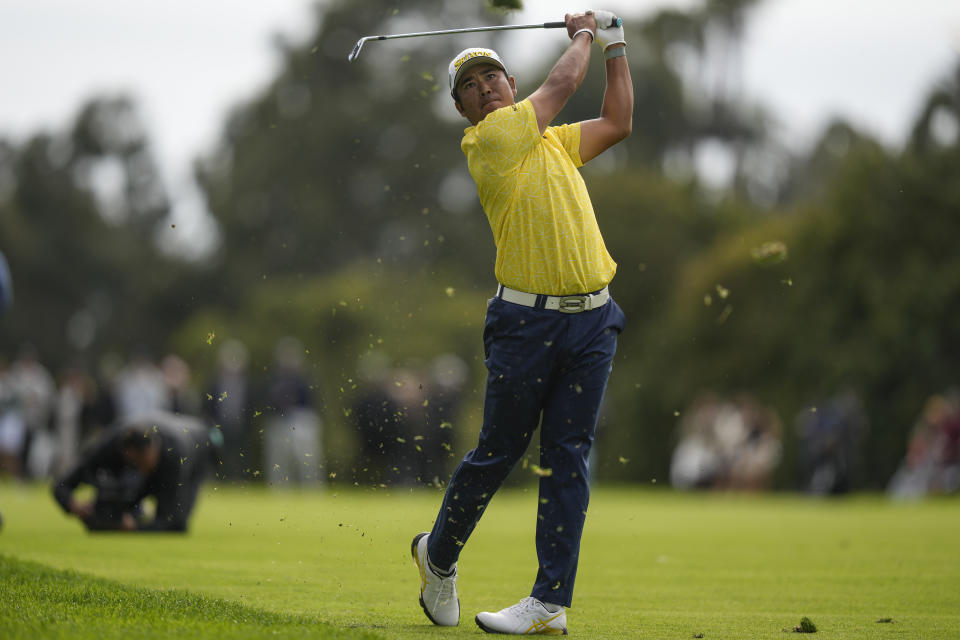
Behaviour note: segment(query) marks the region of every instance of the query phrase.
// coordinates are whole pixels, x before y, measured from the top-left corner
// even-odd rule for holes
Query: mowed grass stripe
[[[5,640],[32,640],[53,639],[76,640],[199,638],[250,640],[263,638],[369,640],[382,638],[369,632],[336,629],[307,617],[266,612],[250,607],[183,591],[163,591],[127,586],[110,580],[82,575],[74,571],[52,569],[39,564],[0,555],[0,633]]]
[[[877,495],[823,501],[790,495],[708,495],[598,485],[593,495],[584,535],[574,606],[567,614],[571,634],[593,640],[612,638],[677,639],[704,632],[706,638],[785,638],[782,631],[810,615],[821,639],[960,638],[960,502],[946,499],[899,505]],[[432,628],[417,605],[417,575],[408,551],[414,533],[429,529],[441,499],[439,491],[402,488],[380,490],[334,486],[315,491],[273,493],[257,488],[207,488],[187,536],[90,535],[56,509],[45,488],[0,485],[0,505],[7,522],[0,539],[0,552],[148,588],[186,590],[283,614],[302,615],[344,628],[363,629],[397,640],[479,633],[472,619],[478,611],[500,609],[528,594],[537,568],[533,542],[537,504],[536,485],[498,492],[463,553],[460,568],[461,625],[455,629]]]

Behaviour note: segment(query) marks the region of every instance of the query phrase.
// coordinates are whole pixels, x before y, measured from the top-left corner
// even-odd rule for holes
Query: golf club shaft
[[[544,28],[542,29],[555,28],[565,28],[566,24],[562,21],[557,22],[553,22],[519,25],[506,25],[463,28],[443,30],[387,35],[369,36],[368,39],[375,40],[382,40],[415,37],[477,32],[510,30]]]
[[[362,46],[367,40],[383,40],[464,33],[528,29],[566,28],[565,21],[558,22],[552,22],[518,25],[505,25],[465,28],[386,35],[367,36],[360,39],[348,57],[351,61],[357,57]]]

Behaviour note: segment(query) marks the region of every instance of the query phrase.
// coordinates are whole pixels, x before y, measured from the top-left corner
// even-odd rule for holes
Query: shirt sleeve
[[[96,469],[109,465],[117,455],[117,443],[115,438],[105,438],[97,443],[93,448],[85,451],[71,469],[54,481],[52,489],[55,500],[65,512],[70,513],[70,503],[75,489],[81,484],[94,484]]]
[[[554,134],[576,167],[580,168],[583,164],[579,151],[581,135],[581,129],[579,121],[579,123],[567,124],[551,127],[547,130]]]

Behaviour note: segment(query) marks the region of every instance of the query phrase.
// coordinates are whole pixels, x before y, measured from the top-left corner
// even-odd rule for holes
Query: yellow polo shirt
[[[607,285],[615,274],[616,264],[606,250],[585,184],[577,168],[583,165],[579,155],[580,124],[548,127],[541,137],[535,113],[528,99],[517,104],[501,108],[487,115],[480,123],[465,130],[461,147],[467,158],[469,170],[476,183],[481,203],[491,226],[497,251],[495,274],[501,285],[527,292],[551,295],[569,295],[596,291]]]

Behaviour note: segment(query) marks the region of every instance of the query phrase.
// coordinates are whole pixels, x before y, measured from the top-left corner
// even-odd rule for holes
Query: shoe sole
[[[475,621],[478,627],[486,633],[495,634],[507,635],[507,632],[504,632],[489,628],[483,624],[478,615],[476,616]],[[566,627],[561,630],[556,630],[555,632],[536,634],[530,634],[533,635],[568,635],[568,631]]]
[[[475,621],[478,627],[482,630],[487,633],[496,634],[502,634],[503,632],[498,631],[491,629],[487,627],[483,624],[478,616],[476,616]]]
[[[430,535],[425,532],[416,535],[413,540],[411,546],[411,554],[413,559],[419,570],[419,560],[417,554],[417,548],[420,540],[425,536]],[[448,625],[442,625],[433,618],[425,604],[421,593],[419,600],[420,605],[424,613],[433,624],[437,626],[450,626]],[[455,626],[459,626],[459,619],[458,622]],[[459,597],[458,599],[458,610],[459,608]]]

